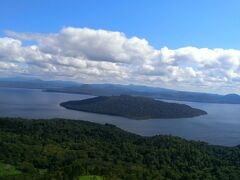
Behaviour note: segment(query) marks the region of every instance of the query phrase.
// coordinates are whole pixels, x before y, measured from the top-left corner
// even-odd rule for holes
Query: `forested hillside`
[[[225,179],[238,180],[240,177],[240,151],[239,147],[231,147],[211,146],[201,142],[188,141],[177,137],[165,136],[143,137],[126,132],[112,125],[100,125],[93,123],[83,121],[63,120],[57,119],[49,120],[0,119],[0,173],[0,179],[59,179],[78,179],[80,176],[95,175],[109,179],[180,179],[184,180],[191,179]]]

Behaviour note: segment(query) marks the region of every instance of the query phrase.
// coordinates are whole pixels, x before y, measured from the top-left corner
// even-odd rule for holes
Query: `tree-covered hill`
[[[130,118],[135,119],[139,119],[162,118],[177,118],[192,117],[206,114],[206,112],[202,110],[194,108],[184,104],[171,103],[155,100],[150,98],[135,96],[122,95],[120,96],[102,96],[84,100],[78,101],[70,101],[62,103],[61,102],[61,106],[70,109],[91,112],[105,114],[121,116]]]
[[[0,163],[12,168],[10,173],[0,174],[0,179],[41,179],[45,180],[52,179],[77,179],[81,176],[86,177],[93,175],[107,179],[177,179],[181,180],[194,179],[225,179],[238,180],[240,177],[240,147],[234,147],[211,146],[201,142],[189,141],[176,137],[166,136],[143,137],[126,132],[110,124],[102,125],[83,121],[63,120],[59,119],[49,120],[38,120],[6,119],[0,119]]]

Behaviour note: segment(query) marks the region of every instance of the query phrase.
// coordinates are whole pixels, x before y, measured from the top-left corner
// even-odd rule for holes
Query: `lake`
[[[88,95],[41,92],[41,90],[20,89],[6,88],[0,88],[0,117],[14,117],[33,118],[37,119],[40,118],[44,119],[53,118],[66,118],[80,120],[85,120],[102,124],[107,123],[113,124],[127,131],[146,136],[149,136],[161,134],[169,134],[182,137],[191,140],[201,140],[213,144],[229,146],[240,145],[240,105],[228,104],[214,104],[208,103],[186,102],[179,102],[207,111],[207,115],[192,118],[170,119],[135,120],[114,116],[97,114],[77,111],[68,110],[60,106],[59,103],[71,100],[79,100],[93,97]]]

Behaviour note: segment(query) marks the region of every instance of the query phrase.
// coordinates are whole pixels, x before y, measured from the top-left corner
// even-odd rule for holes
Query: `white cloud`
[[[214,49],[190,47],[185,47],[177,49],[169,49],[166,47],[159,49],[155,49],[149,44],[147,40],[134,37],[128,38],[123,33],[110,31],[68,27],[62,29],[59,33],[42,34],[7,32],[8,37],[0,38],[0,74],[7,75],[27,74],[36,76],[60,79],[66,79],[77,80],[83,82],[99,82],[132,83],[143,84],[180,89],[209,91],[214,87],[211,91],[232,92],[239,92],[238,87],[240,80],[240,50],[228,49]],[[32,45],[25,45],[28,40],[35,43]]]

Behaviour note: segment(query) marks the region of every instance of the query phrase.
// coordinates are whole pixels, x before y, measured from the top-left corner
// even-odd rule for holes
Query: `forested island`
[[[126,132],[110,124],[101,125],[89,122],[83,121],[56,119],[48,120],[33,120],[2,118],[0,121],[0,179],[34,180],[63,179],[86,179],[86,177],[95,177],[99,179],[129,179],[133,180],[146,179],[174,179],[178,180],[203,179],[225,179],[238,180],[240,177],[240,147],[228,147],[208,145],[207,143],[192,141],[188,141],[181,138],[170,136],[162,136],[144,137]]]
[[[77,101],[70,101],[61,103],[60,105],[68,109],[83,111],[104,114],[113,115],[125,117],[133,119],[140,119],[161,118],[182,118],[193,117],[208,114],[204,111],[199,109],[193,108],[187,105],[183,104],[172,103],[155,100],[151,98],[135,96],[121,95],[119,96],[102,96],[83,100]]]

